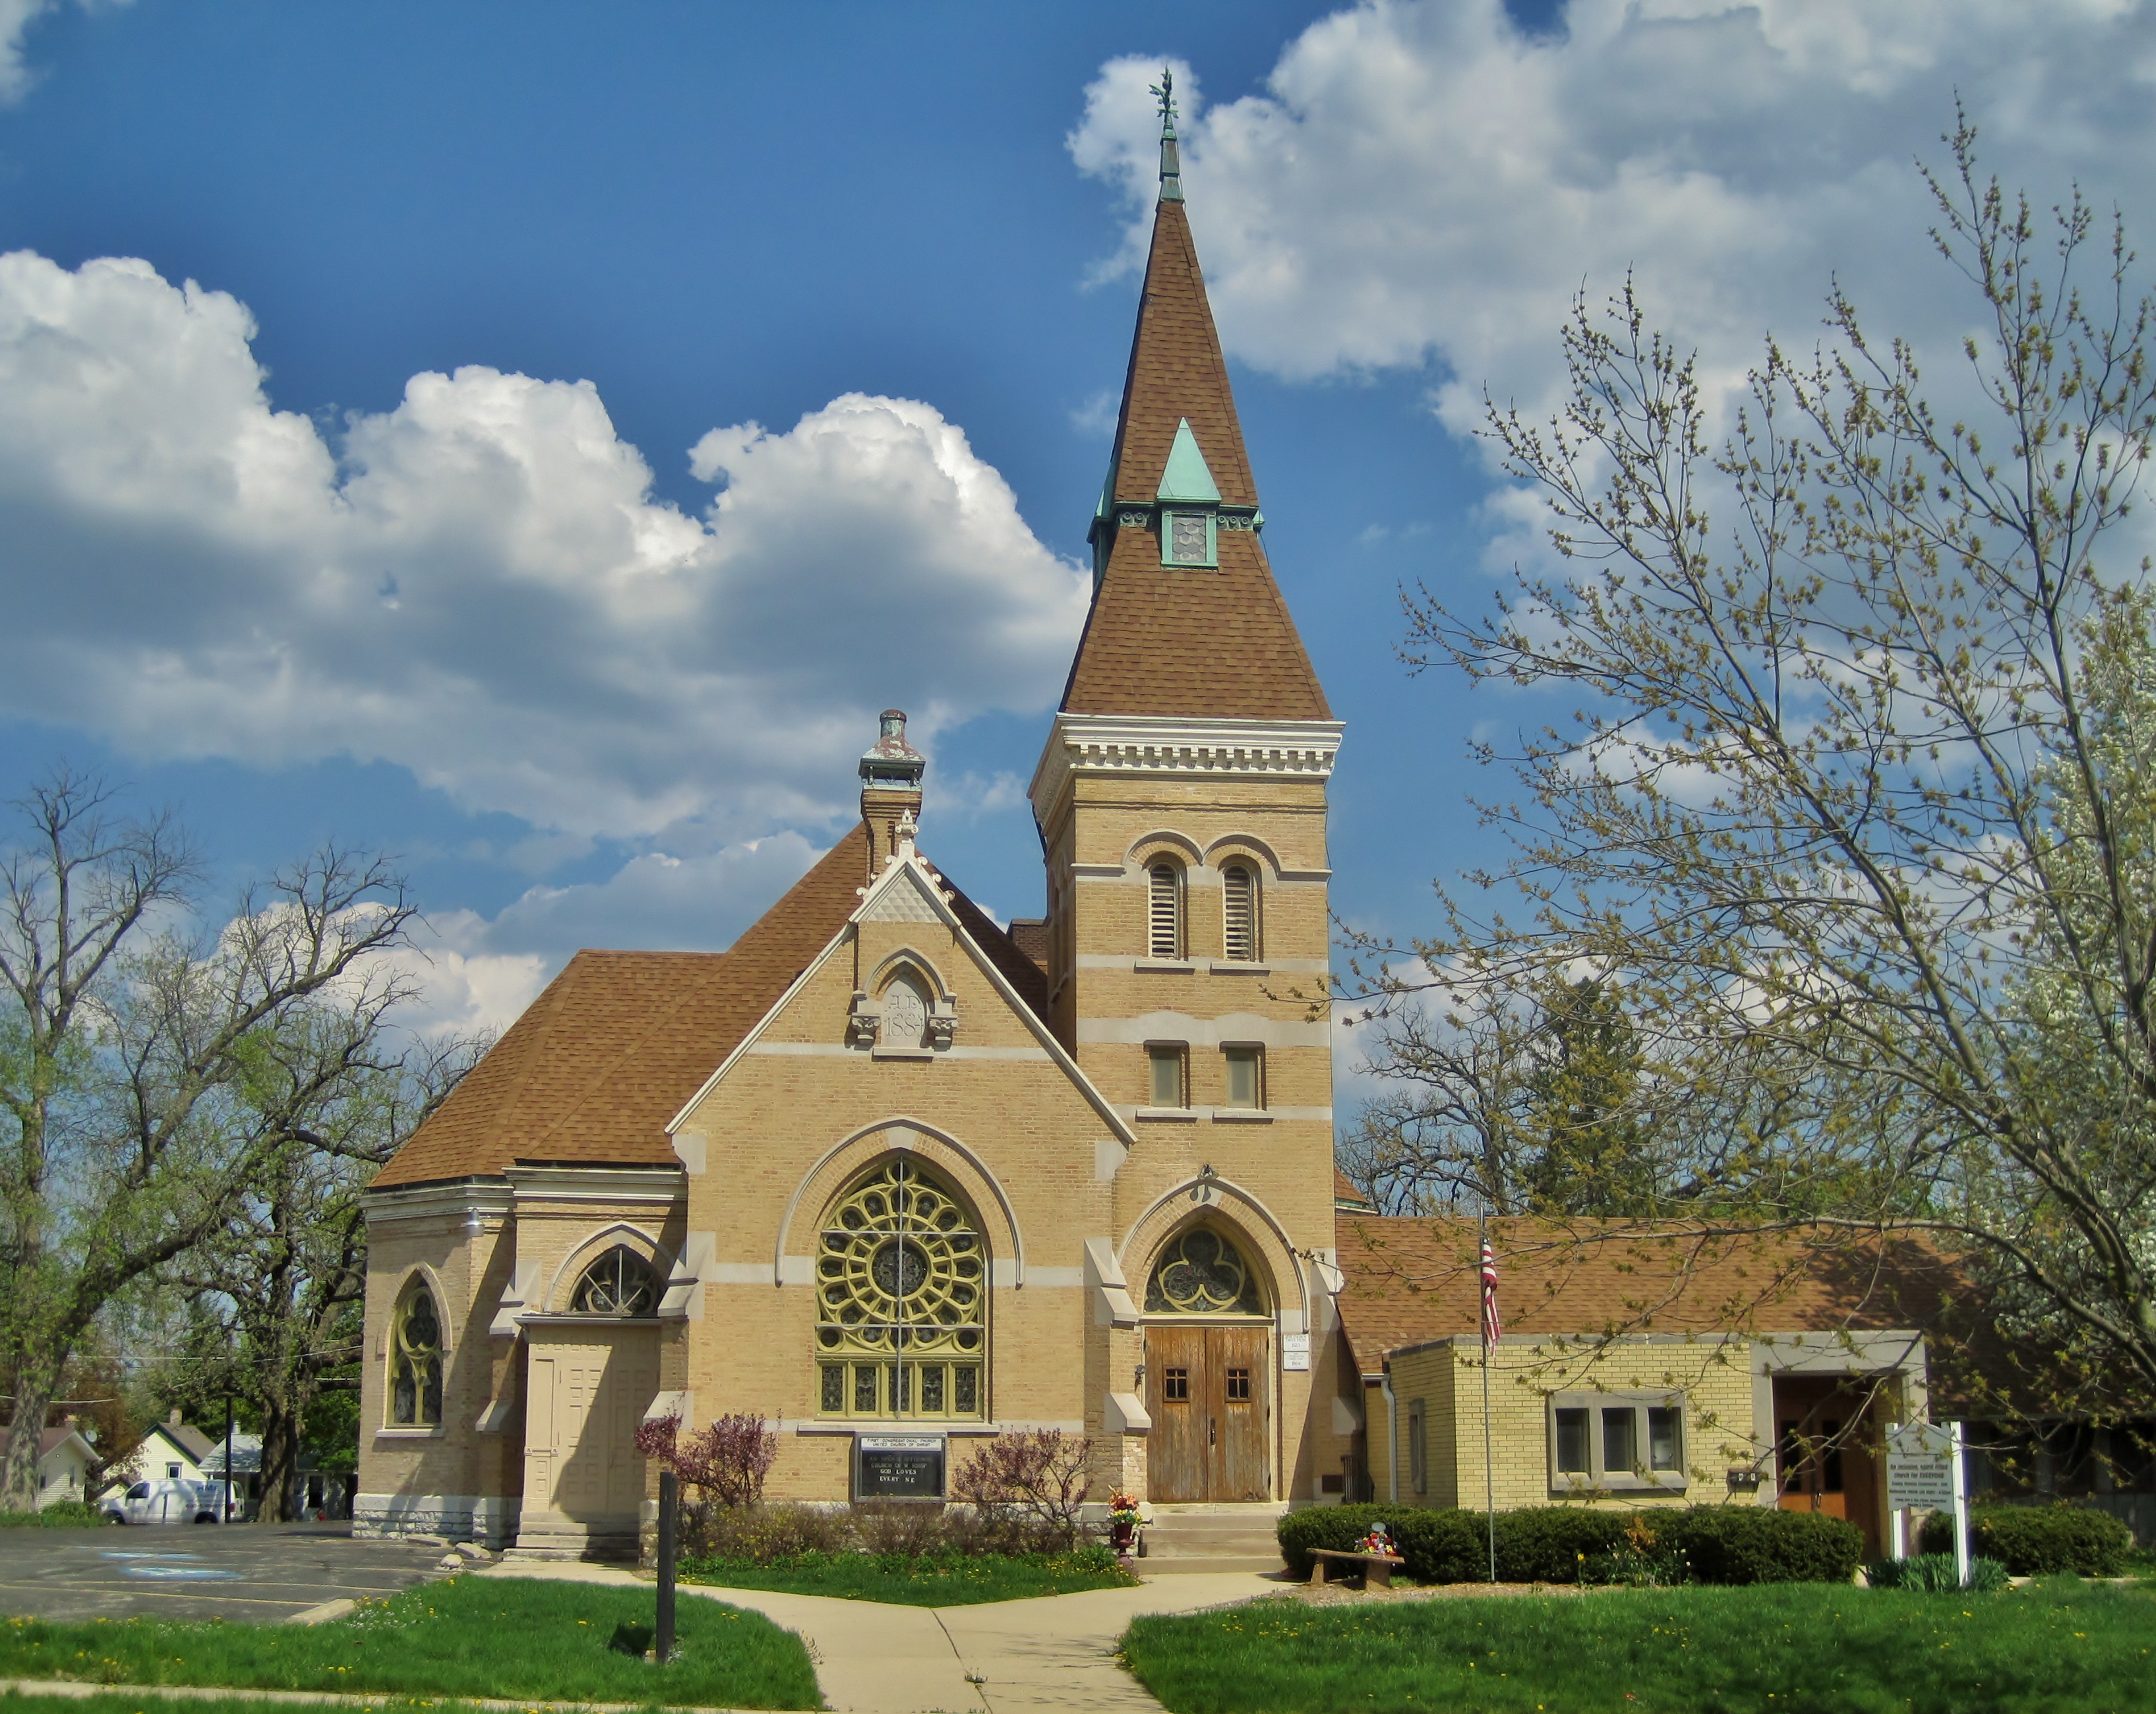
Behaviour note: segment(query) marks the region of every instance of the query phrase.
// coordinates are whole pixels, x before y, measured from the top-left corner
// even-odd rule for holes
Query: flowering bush
[[[758,1415],[731,1412],[703,1429],[682,1435],[678,1414],[640,1424],[634,1440],[638,1451],[674,1471],[679,1481],[679,1516],[685,1542],[693,1551],[702,1551],[712,1532],[715,1511],[759,1506],[766,1481],[778,1455],[778,1438]]]
[[[1004,1552],[1067,1549],[1081,1539],[1081,1515],[1090,1486],[1091,1442],[1051,1429],[1001,1434],[984,1445],[959,1470],[951,1486],[955,1497],[973,1506],[978,1525]]]

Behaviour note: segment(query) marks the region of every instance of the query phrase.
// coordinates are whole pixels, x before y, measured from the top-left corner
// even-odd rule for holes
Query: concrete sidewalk
[[[1194,1611],[1279,1592],[1281,1583],[1250,1572],[1168,1576],[1142,1586],[977,1605],[932,1609],[699,1585],[680,1587],[683,1596],[707,1597],[760,1612],[808,1644],[826,1701],[840,1714],[1018,1714],[1021,1711],[1158,1711],[1161,1706],[1115,1660],[1115,1643],[1132,1618],[1147,1614]],[[650,1581],[619,1568],[578,1563],[529,1563],[490,1567],[474,1575],[531,1577],[651,1588]]]

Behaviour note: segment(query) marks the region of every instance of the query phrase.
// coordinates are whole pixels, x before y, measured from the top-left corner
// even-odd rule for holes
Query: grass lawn
[[[762,1617],[698,1597],[678,1604],[679,1655],[663,1669],[644,1661],[654,1609],[652,1591],[544,1581],[466,1576],[424,1585],[363,1606],[349,1618],[311,1627],[133,1619],[60,1623],[23,1617],[0,1621],[0,1677],[368,1692],[431,1697],[484,1696],[682,1704],[744,1708],[808,1709],[821,1706],[813,1670],[800,1640]]]
[[[809,1554],[768,1564],[710,1558],[683,1563],[679,1573],[685,1583],[932,1607],[969,1604],[1045,1596],[1099,1588],[1136,1586],[1139,1579],[1122,1568],[1081,1565],[1060,1557],[1012,1557],[951,1554],[918,1558],[847,1552]]]
[[[1322,1714],[1425,1709],[1457,1714],[2125,1714],[2156,1706],[2156,1600],[2148,1592],[2058,1580],[1981,1598],[1810,1585],[1596,1593],[1572,1598],[1457,1599],[1319,1609],[1280,1599],[1200,1614],[1138,1619],[1122,1640],[1124,1661],[1173,1714]]]

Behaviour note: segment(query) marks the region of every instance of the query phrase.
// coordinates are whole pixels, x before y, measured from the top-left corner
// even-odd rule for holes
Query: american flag
[[[1493,1252],[1486,1235],[1481,1244],[1480,1271],[1482,1311],[1482,1334],[1486,1352],[1496,1347],[1502,1336],[1497,1302],[1497,1273]]]

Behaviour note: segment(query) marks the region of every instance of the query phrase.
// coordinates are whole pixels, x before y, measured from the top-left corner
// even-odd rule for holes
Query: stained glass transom
[[[1148,1285],[1144,1308],[1151,1314],[1260,1314],[1263,1307],[1255,1276],[1235,1246],[1218,1231],[1202,1226],[1188,1229],[1170,1244],[1155,1269]]]
[[[655,1275],[649,1262],[625,1246],[615,1246],[583,1271],[572,1293],[570,1307],[575,1312],[622,1316],[649,1316],[655,1313],[658,1295]]]
[[[947,1186],[909,1156],[886,1162],[854,1186],[829,1210],[820,1234],[817,1272],[819,1409],[825,1414],[978,1416],[982,1408],[982,1362],[985,1357],[988,1270],[985,1244],[966,1208]]]

